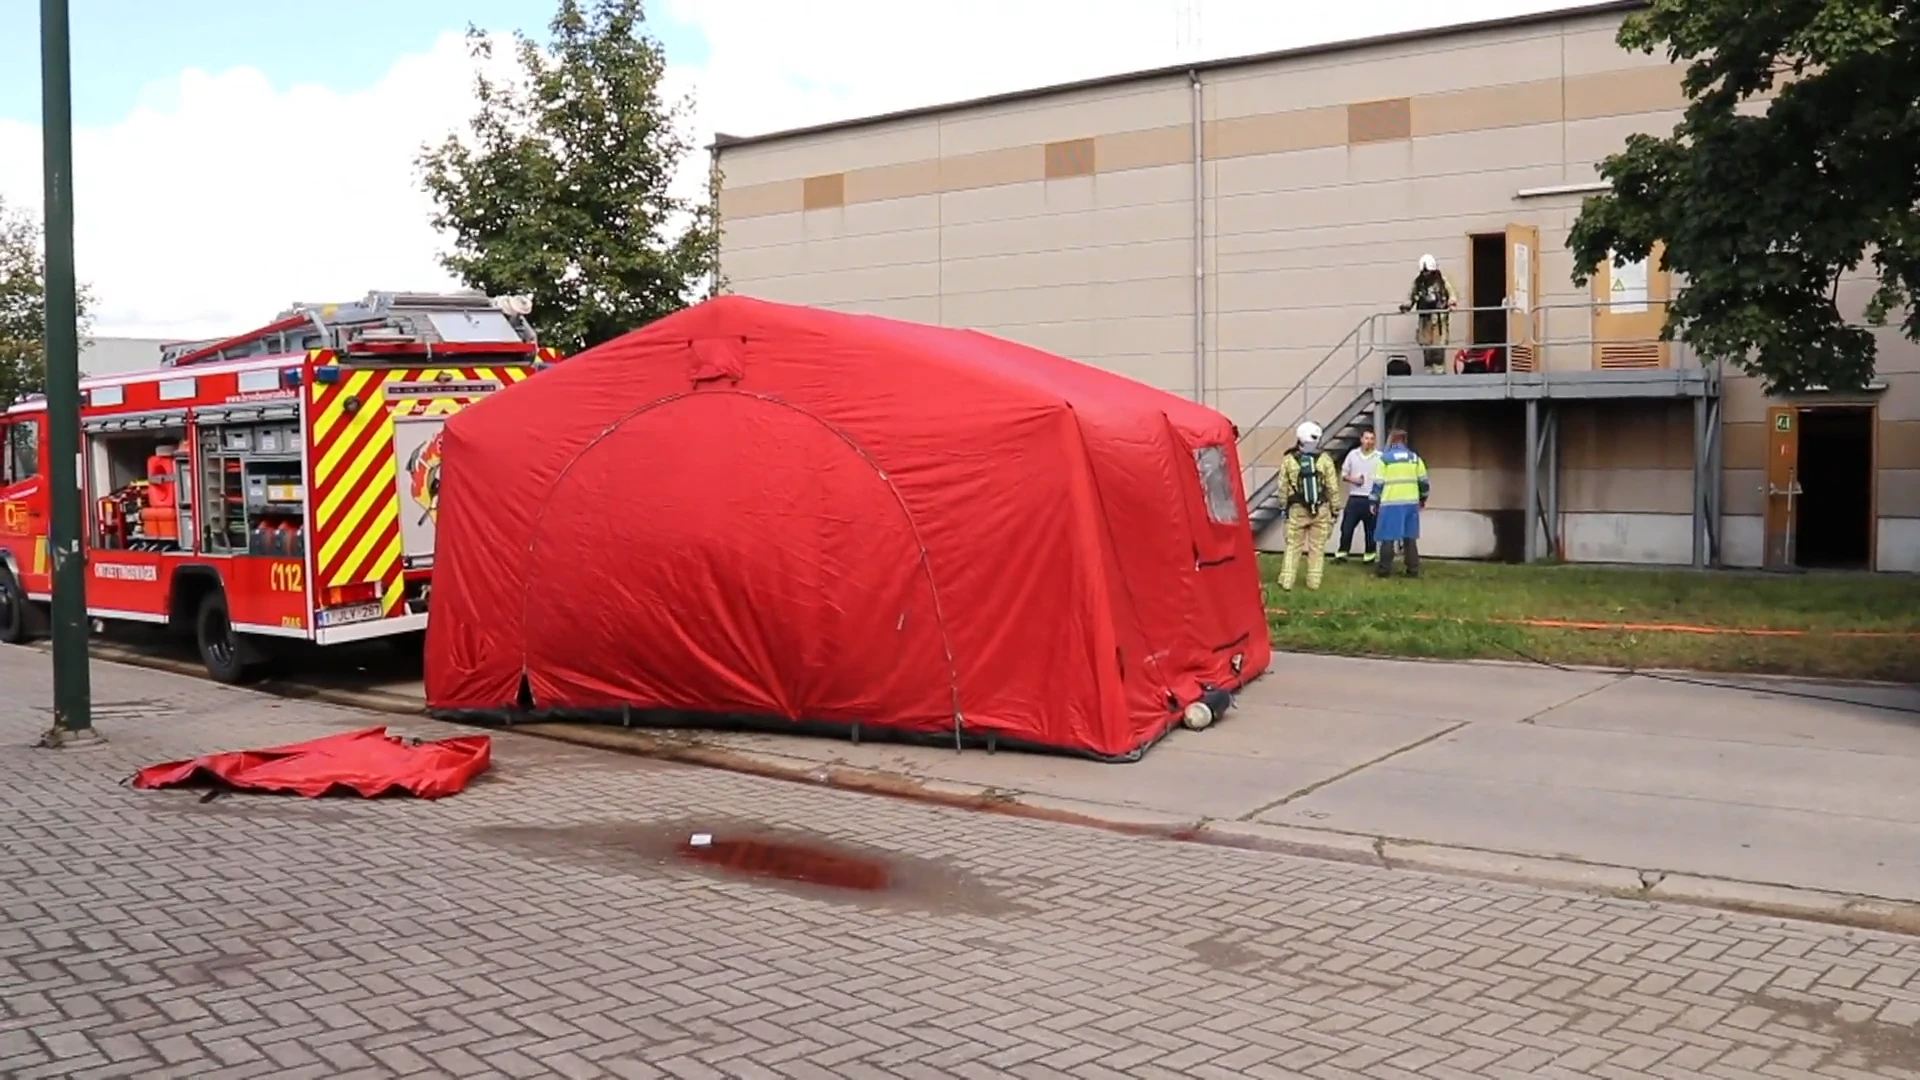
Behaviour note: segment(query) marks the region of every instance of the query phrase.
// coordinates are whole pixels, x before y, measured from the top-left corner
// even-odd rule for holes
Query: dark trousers
[[[1373,554],[1376,548],[1375,535],[1376,520],[1370,500],[1350,494],[1341,519],[1337,554],[1344,556],[1350,553],[1356,527],[1364,530],[1364,551],[1368,554]]]
[[[1411,538],[1398,541],[1381,542],[1376,574],[1381,577],[1388,577],[1391,572],[1396,546],[1404,553],[1407,573],[1410,577],[1419,576],[1420,558],[1417,539]]]

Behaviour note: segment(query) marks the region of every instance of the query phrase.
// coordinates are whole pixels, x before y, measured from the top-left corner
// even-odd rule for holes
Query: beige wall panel
[[[719,155],[725,189],[851,170],[934,159],[941,155],[940,128],[935,118],[926,117],[779,141],[771,144],[723,149]]]
[[[947,260],[1023,255],[1048,251],[1084,250],[1100,246],[1100,241],[1095,232],[1096,216],[1086,213],[1051,216],[1034,216],[967,222],[948,221],[940,231],[943,254]]]
[[[1212,384],[1222,388],[1241,389],[1265,388],[1275,393],[1290,390],[1316,369],[1328,351],[1323,348],[1288,346],[1278,346],[1270,348],[1222,350],[1210,366]],[[1308,391],[1316,397],[1346,364],[1322,367]],[[1290,401],[1289,406],[1293,413],[1303,411],[1310,399]]]
[[[1336,263],[1324,266],[1225,274],[1219,274],[1217,311],[1226,312],[1256,311],[1263,309],[1312,308],[1361,303],[1377,309],[1393,306],[1397,290],[1393,279],[1374,266],[1356,268]]]
[[[1184,163],[1114,172],[1104,171],[1089,180],[1094,198],[1094,206],[1104,209],[1173,203],[1181,205],[1191,232],[1193,171],[1191,163]]]
[[[1039,288],[986,290],[967,293],[943,293],[943,319],[946,325],[983,329],[1072,322],[1094,318],[1099,310],[1093,285],[1082,283]]]
[[[955,321],[950,312],[950,306],[943,301],[943,314],[945,325],[970,329],[1070,358],[1079,358],[1092,350],[1093,324],[1088,320],[1040,321],[1006,325],[984,325]]]
[[[1244,436],[1255,431],[1255,424],[1274,404],[1275,392],[1262,388],[1218,387],[1209,393],[1209,405],[1228,416],[1240,429]],[[1292,423],[1292,417],[1277,413],[1266,421],[1266,426],[1259,431],[1280,434],[1279,425]],[[1263,437],[1248,440],[1248,445],[1257,450],[1266,446],[1267,440]]]
[[[952,155],[1089,137],[1109,133],[1167,127],[1190,122],[1192,109],[1187,81],[1183,78],[1077,92],[1042,101],[1029,100],[948,115],[939,122],[940,153]]]
[[[1190,314],[1127,317],[1116,313],[1113,317],[1094,319],[1094,339],[1092,347],[1078,359],[1091,359],[1142,353],[1182,357],[1179,378],[1183,385],[1191,384],[1193,321]],[[1103,358],[1099,366],[1107,366]]]
[[[772,252],[788,253],[786,273],[823,273],[830,274],[896,266],[937,263],[939,256],[938,233],[931,229],[917,229],[867,235],[856,235],[773,248],[755,249],[739,253],[745,261]]]
[[[1764,469],[1729,469],[1723,471],[1722,488],[1722,517],[1746,515],[1764,515],[1766,502]]]
[[[939,325],[940,301],[935,295],[882,300],[843,301],[817,305],[822,307],[854,313],[872,315],[931,325]]]
[[[1041,192],[1045,213],[1049,215],[1060,215],[1093,211],[1097,206],[1097,178],[1091,174],[1083,176],[1051,178],[1042,183]]]
[[[1412,140],[1391,140],[1351,146],[1347,148],[1347,182],[1354,184],[1371,184],[1394,181],[1403,181],[1414,175],[1414,153]]]
[[[1478,174],[1491,171],[1538,166],[1560,167],[1562,148],[1561,125],[1555,123],[1505,127],[1415,138],[1411,144],[1411,164],[1414,172],[1421,175],[1454,174]],[[1513,204],[1513,211],[1524,212],[1532,209],[1521,204]],[[1506,191],[1509,201],[1512,191]]]
[[[1237,312],[1220,310],[1217,305],[1210,309],[1217,315],[1212,342],[1221,351],[1276,349],[1298,349],[1323,355],[1347,336],[1363,318],[1376,309],[1372,304],[1360,303],[1318,308],[1276,309],[1271,307]]]
[[[800,243],[806,236],[801,213],[797,212],[748,218],[722,220],[722,253],[742,249]]]
[[[809,240],[846,238],[934,228],[940,223],[938,197],[930,195],[840,206],[806,212],[800,217],[804,237]]]
[[[940,197],[942,226],[950,227],[979,222],[1031,219],[1046,215],[1046,181],[1035,180],[1030,182],[947,192]]]
[[[840,304],[939,296],[938,266],[929,262],[889,267],[856,269],[839,272],[790,276],[757,283],[756,289],[777,289],[781,298],[790,302],[814,305]]]
[[[1907,518],[1920,517],[1920,470],[1885,470],[1880,473],[1877,496],[1877,511],[1880,518]]]
[[[1183,163],[1190,172],[1193,153],[1192,124],[1190,120],[1176,125],[1142,130],[1134,130],[1096,136],[1095,158],[1101,172],[1120,172]]]
[[[1564,468],[1561,483],[1561,506],[1566,513],[1610,512],[1625,513],[1691,513],[1692,470],[1654,469],[1617,466],[1609,468]]]
[[[1889,374],[1880,377],[1887,387],[1886,391],[1878,396],[1878,416],[1881,422],[1920,421],[1920,376],[1895,374]]]
[[[1462,37],[1453,42],[1429,41],[1369,49],[1215,75],[1208,89],[1210,118],[1240,117],[1271,111],[1275,101],[1295,107],[1327,106],[1404,96],[1430,95],[1501,83],[1525,83],[1559,76],[1559,35],[1556,29],[1533,27]]]
[[[1565,115],[1570,122],[1586,119],[1658,112],[1685,108],[1687,101],[1680,84],[1682,73],[1678,67],[1662,65],[1653,67],[1628,68],[1566,78],[1564,86]]]
[[[1010,256],[991,256],[962,259],[949,258],[941,265],[941,286],[944,293],[964,293],[1023,288],[1039,288],[1082,284],[1090,282],[1098,248],[1080,247]]]
[[[1633,68],[1655,68],[1668,66],[1668,62],[1661,53],[1646,54],[1625,50],[1616,42],[1622,16],[1612,15],[1601,19],[1583,20],[1567,24],[1561,38],[1563,65],[1568,76],[1579,76]]]
[[[1222,159],[1209,162],[1209,196],[1231,206],[1236,197],[1266,193],[1332,186],[1345,183],[1348,175],[1348,148],[1343,145]]]
[[[1178,351],[1169,351],[1155,354],[1125,353],[1109,353],[1097,357],[1097,367],[1183,397],[1192,398],[1192,366],[1190,353]]]
[[[1723,423],[1760,422],[1765,420],[1768,406],[1775,403],[1767,398],[1759,381],[1728,369],[1722,379]]]
[[[804,196],[804,182],[800,180],[782,180],[773,182],[748,186],[731,186],[723,188],[719,202],[721,217],[727,220],[797,212],[803,208]]]
[[[1447,93],[1415,97],[1412,104],[1412,133],[1416,137],[1554,123],[1562,120],[1562,82],[1557,76],[1529,82],[1479,87]]]
[[[1644,111],[1568,121],[1564,126],[1565,138],[1565,159],[1571,167],[1596,163],[1624,149],[1628,137],[1634,134],[1668,135],[1683,115],[1683,109],[1663,109],[1655,111]]]

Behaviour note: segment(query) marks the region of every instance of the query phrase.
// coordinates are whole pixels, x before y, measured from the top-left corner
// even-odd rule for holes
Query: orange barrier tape
[[[1678,633],[1710,636],[1780,637],[1784,638],[1821,637],[1871,639],[1920,639],[1920,631],[1870,631],[1708,627],[1682,624],[1609,622],[1522,618],[1500,618],[1474,619],[1416,614],[1399,617],[1428,621],[1450,621],[1463,624],[1476,622],[1499,625],[1609,632]],[[1267,608],[1268,615],[1287,615],[1312,617],[1365,616],[1366,612],[1320,610],[1291,612],[1282,608]]]

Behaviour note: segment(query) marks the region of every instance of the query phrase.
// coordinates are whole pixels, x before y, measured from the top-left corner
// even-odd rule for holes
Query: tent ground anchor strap
[[[851,741],[853,745],[859,745],[861,740],[861,727],[860,723],[856,722],[851,725]]]
[[[632,728],[632,710],[630,704],[622,703],[622,724],[624,728]]]

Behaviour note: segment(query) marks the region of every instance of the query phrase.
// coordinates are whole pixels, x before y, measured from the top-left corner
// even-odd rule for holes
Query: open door
[[[1792,406],[1776,406],[1768,409],[1769,438],[1764,526],[1765,538],[1764,566],[1769,569],[1789,569],[1796,565],[1795,536],[1801,491],[1799,483],[1799,408]]]
[[[1667,303],[1671,294],[1670,274],[1659,268],[1664,246],[1655,244],[1647,259],[1616,267],[1611,259],[1597,269],[1592,281],[1593,315],[1592,319],[1593,363],[1595,370],[1665,369],[1671,366],[1670,344],[1659,339],[1667,314]]]
[[[1508,360],[1509,371],[1535,371],[1544,369],[1537,314],[1539,291],[1539,230],[1537,226],[1510,224],[1505,229],[1507,281],[1506,285]]]

